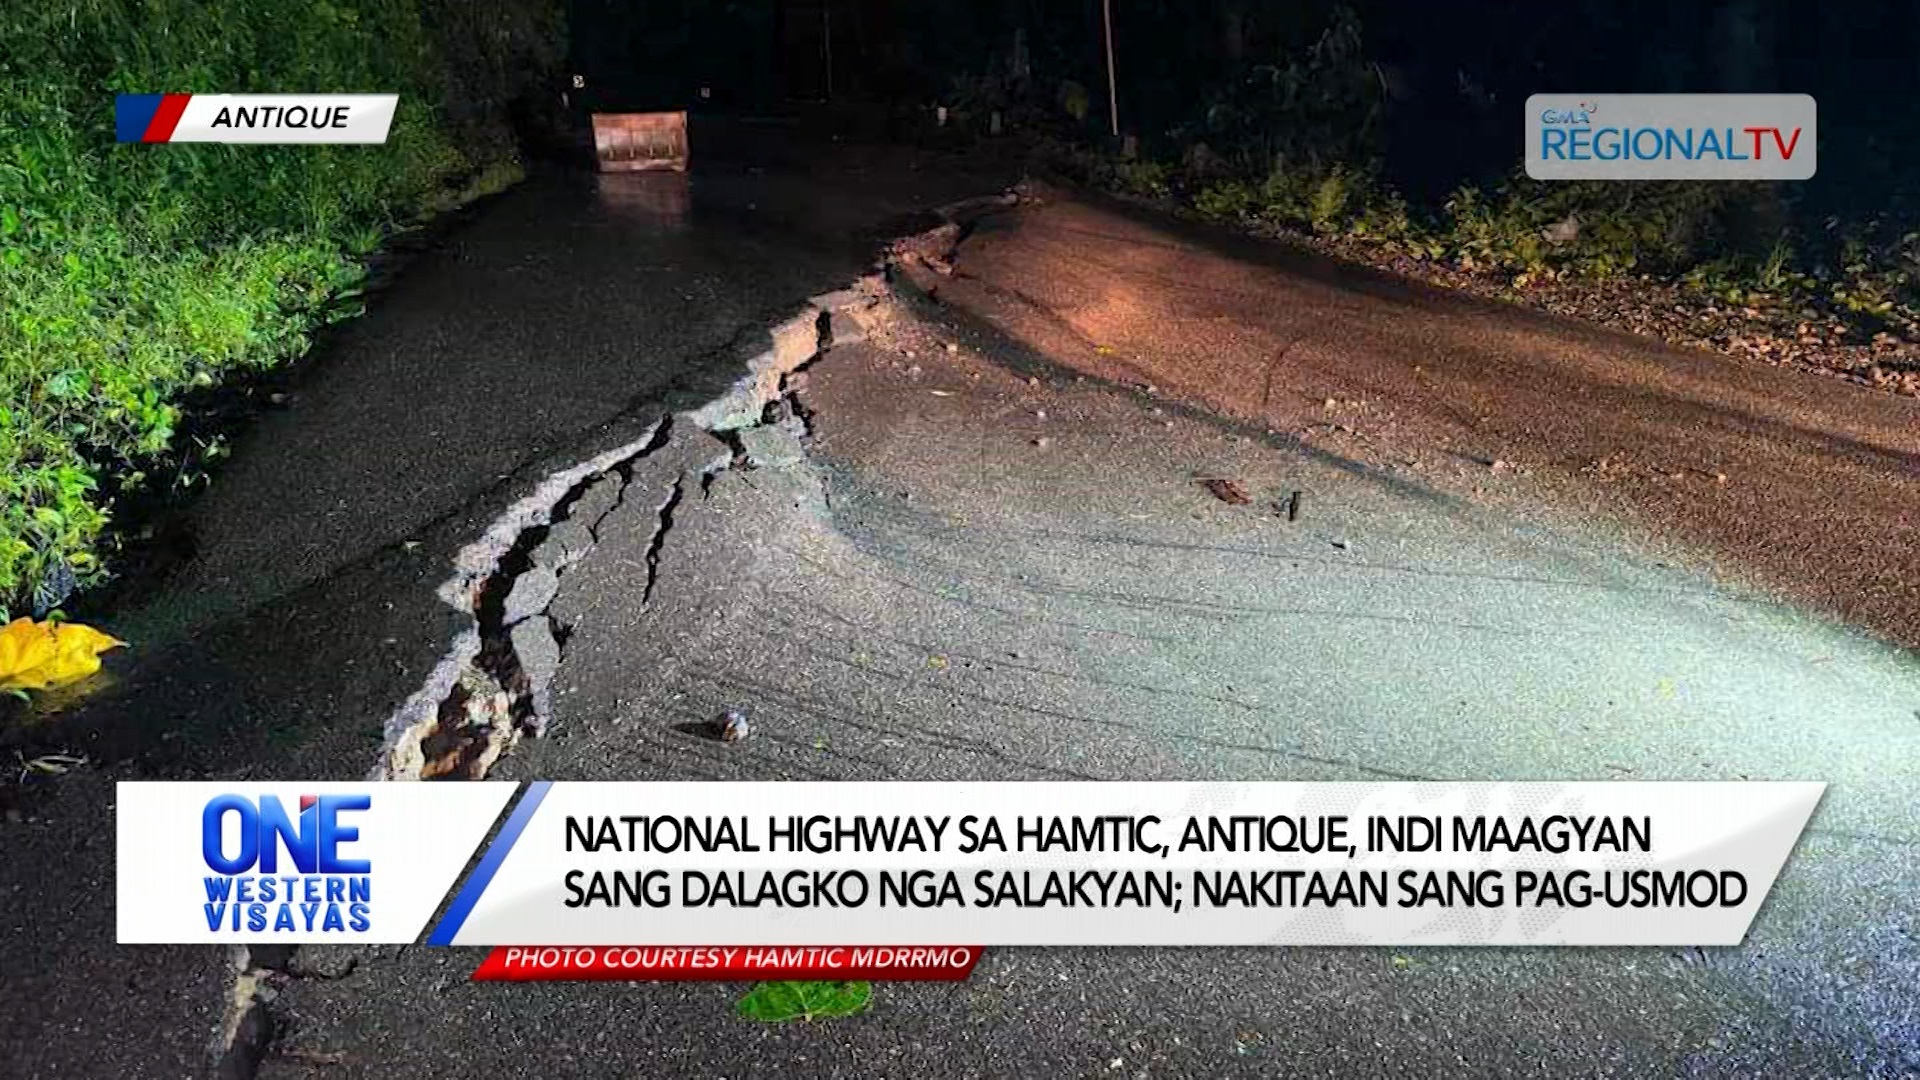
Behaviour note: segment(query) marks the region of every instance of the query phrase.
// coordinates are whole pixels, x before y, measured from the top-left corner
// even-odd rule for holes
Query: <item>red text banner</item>
[[[803,947],[747,946],[704,947],[692,946],[503,946],[494,948],[472,977],[477,982],[600,981],[782,981],[789,980],[962,981],[967,979],[983,951],[979,946],[807,946]]]

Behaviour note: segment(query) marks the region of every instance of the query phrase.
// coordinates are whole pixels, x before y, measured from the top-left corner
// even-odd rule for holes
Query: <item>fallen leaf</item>
[[[28,618],[20,618],[0,629],[0,690],[41,690],[76,682],[97,672],[100,667],[99,654],[125,643],[90,627],[76,623],[38,623]]]
[[[1203,486],[1220,501],[1233,505],[1246,505],[1252,501],[1244,489],[1235,481],[1222,478],[1208,478],[1200,481]]]
[[[31,759],[21,759],[22,776],[35,773],[47,776],[64,775],[72,769],[89,764],[86,757],[60,754],[51,754]]]

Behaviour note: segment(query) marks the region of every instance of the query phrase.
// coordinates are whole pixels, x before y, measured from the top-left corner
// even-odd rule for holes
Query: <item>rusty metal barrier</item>
[[[650,113],[593,114],[592,123],[599,169],[604,172],[617,172],[668,169],[685,172],[688,161],[687,113],[683,111]]]

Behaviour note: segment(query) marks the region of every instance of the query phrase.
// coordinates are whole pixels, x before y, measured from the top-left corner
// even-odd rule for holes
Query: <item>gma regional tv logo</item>
[[[365,932],[371,925],[371,860],[355,856],[360,838],[357,815],[372,808],[370,795],[302,795],[292,813],[278,796],[221,794],[207,801],[201,815],[201,853],[206,866],[204,910],[208,931],[256,935],[295,932]]]
[[[1540,94],[1529,97],[1526,106],[1526,167],[1533,179],[1809,180],[1816,172],[1817,110],[1813,97],[1802,94]]]
[[[384,144],[397,106],[397,94],[118,94],[115,100],[115,140],[122,143],[169,143],[200,142],[246,144]]]

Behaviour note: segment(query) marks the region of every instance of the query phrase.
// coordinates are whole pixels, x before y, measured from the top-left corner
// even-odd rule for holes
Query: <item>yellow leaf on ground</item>
[[[91,627],[76,623],[38,623],[22,617],[0,629],[0,690],[42,690],[75,682],[93,674],[100,669],[99,653],[126,644]]]
[[[45,628],[26,618],[20,618],[0,629],[0,688],[11,688],[20,684],[16,681],[22,673],[37,670],[53,658],[55,651],[53,635]]]

